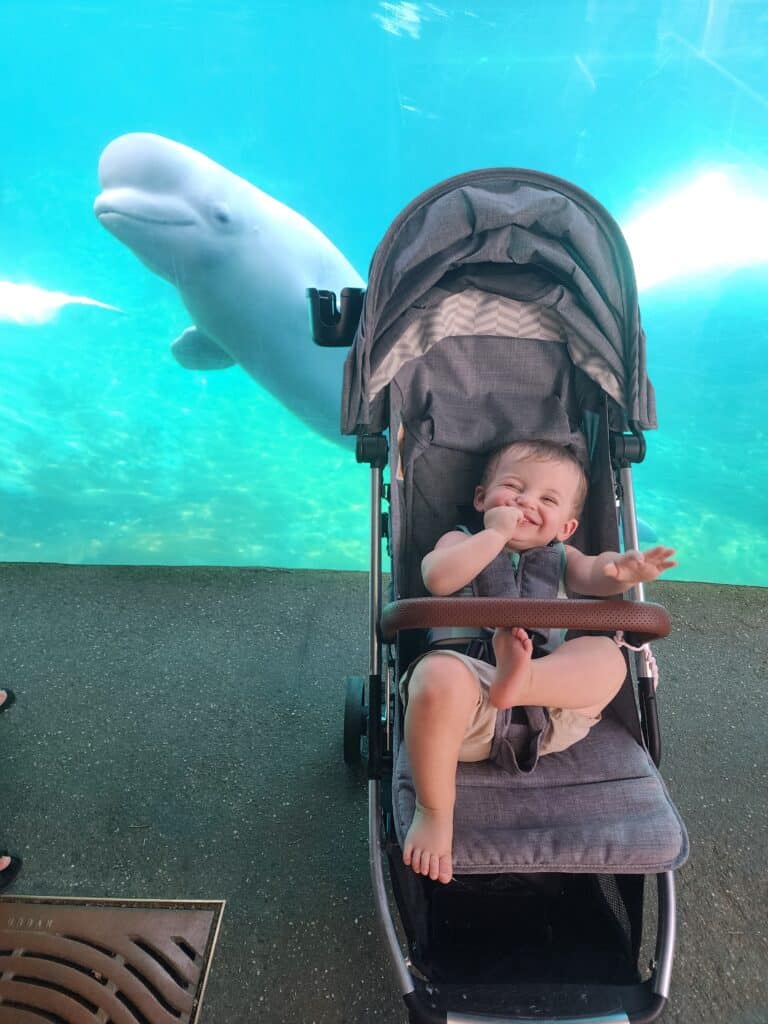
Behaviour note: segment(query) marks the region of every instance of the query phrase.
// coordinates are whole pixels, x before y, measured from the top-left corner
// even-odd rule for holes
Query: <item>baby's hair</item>
[[[532,459],[570,463],[578,470],[578,486],[574,501],[573,515],[579,517],[588,493],[588,478],[585,466],[573,447],[546,440],[525,440],[504,445],[490,454],[485,465],[480,483],[483,488],[487,488],[503,455],[513,450],[521,460]]]

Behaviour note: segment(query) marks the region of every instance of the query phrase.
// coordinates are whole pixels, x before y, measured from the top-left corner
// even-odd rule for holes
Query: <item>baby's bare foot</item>
[[[502,710],[525,702],[522,697],[530,681],[533,644],[526,631],[520,628],[500,629],[494,634],[493,643],[496,660],[496,677],[489,690],[489,701],[495,707]]]
[[[452,853],[453,807],[446,811],[424,808],[417,804],[413,820],[406,836],[403,851],[403,861],[417,874],[427,875],[432,879],[446,884],[452,880]]]

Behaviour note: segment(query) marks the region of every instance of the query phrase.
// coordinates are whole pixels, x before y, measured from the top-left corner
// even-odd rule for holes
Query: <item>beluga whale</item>
[[[193,322],[171,345],[172,354],[185,369],[208,371],[238,365],[291,411],[324,436],[340,443],[340,403],[345,349],[319,347],[312,343],[305,292],[307,286],[339,292],[344,287],[364,287],[364,283],[347,259],[320,230],[302,215],[196,150],[168,138],[148,133],[131,133],[116,138],[102,151],[98,168],[101,190],[93,209],[100,223],[133,251],[146,266],[175,287]]]

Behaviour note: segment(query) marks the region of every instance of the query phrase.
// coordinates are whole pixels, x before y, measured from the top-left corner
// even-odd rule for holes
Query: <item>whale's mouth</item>
[[[114,217],[156,225],[167,226],[195,226],[195,219],[152,216],[110,208],[98,209],[96,216],[101,220],[107,217]]]

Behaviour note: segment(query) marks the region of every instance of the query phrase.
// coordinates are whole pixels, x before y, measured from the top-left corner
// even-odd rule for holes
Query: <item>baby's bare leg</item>
[[[452,878],[452,846],[456,772],[459,750],[478,700],[478,683],[471,672],[461,661],[449,655],[433,653],[418,663],[409,682],[405,727],[405,737],[416,794],[416,811],[403,845],[403,861],[416,872],[447,884]]]
[[[514,685],[507,685],[506,690],[514,695],[506,707],[523,705],[577,709],[587,715],[596,716],[616,695],[625,677],[626,667],[623,655],[612,639],[600,636],[578,638],[564,643],[551,654],[530,662],[530,671],[524,674],[520,672],[519,665],[506,656],[506,647],[512,648],[512,643],[495,644],[497,653],[497,681],[493,684],[503,693],[507,677],[514,679]]]
[[[520,627],[496,631],[493,642],[497,665],[496,675],[489,691],[489,702],[498,709],[504,709],[524,703],[517,698],[530,680],[533,645],[526,631]]]

